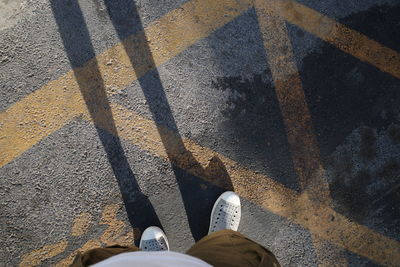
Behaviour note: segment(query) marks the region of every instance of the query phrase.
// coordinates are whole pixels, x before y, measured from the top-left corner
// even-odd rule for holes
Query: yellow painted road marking
[[[89,228],[92,221],[91,220],[91,216],[89,213],[85,212],[84,212],[79,215],[79,216],[75,218],[71,231],[71,235],[74,236],[80,236],[86,233]]]
[[[315,204],[319,203],[319,205],[332,206],[329,188],[321,162],[319,149],[312,125],[311,117],[303,90],[299,72],[294,59],[293,50],[284,19],[280,17],[272,1],[268,0],[254,0],[259,26],[264,42],[268,63],[270,67],[275,86],[275,90],[280,107],[290,147],[294,168],[298,178],[301,190],[314,200]],[[338,248],[331,245],[312,232],[312,238],[314,246],[314,250],[320,266],[347,266],[346,256],[343,249]]]
[[[299,178],[300,187],[304,190],[309,187],[310,179],[316,171],[320,169],[321,164],[318,145],[313,130],[310,112],[309,112],[300,77],[294,58],[290,39],[285,25],[285,21],[278,16],[273,8],[273,1],[267,0],[255,0],[258,19],[261,33],[264,40],[268,62],[275,85],[275,90],[284,122],[288,139],[293,156],[294,167]],[[324,191],[329,192],[329,186],[324,182]],[[323,200],[330,198],[329,194],[321,196]]]
[[[58,243],[50,245],[47,245],[37,250],[31,252],[23,256],[21,261],[19,265],[20,267],[24,267],[35,266],[39,264],[43,261],[47,259],[49,259],[63,252],[66,248],[68,244],[67,240],[63,240]]]
[[[117,244],[123,246],[130,246],[134,243],[133,231],[126,232],[125,228],[127,227],[125,222],[121,221],[116,218],[118,210],[121,208],[121,204],[112,204],[106,206],[103,211],[99,224],[104,224],[108,226],[99,238],[96,238],[88,241],[80,248],[76,250],[64,259],[60,261],[53,266],[58,267],[65,267],[70,266],[78,252],[82,253],[87,251],[91,249],[101,247],[102,245],[109,246]]]
[[[279,14],[289,22],[313,34],[337,47],[343,51],[352,55],[357,58],[374,66],[384,72],[386,72],[400,79],[400,54],[396,51],[387,47],[348,27],[312,9],[293,1],[281,0],[272,0],[273,4],[279,9]]]
[[[115,238],[112,237],[117,237],[121,236],[126,225],[124,221],[118,220],[116,218],[117,211],[122,207],[118,204],[113,204],[115,205],[110,205],[106,207],[104,211],[101,219],[100,224],[103,224],[108,225],[108,228],[105,230],[100,238],[100,241],[108,246],[116,244]],[[133,239],[131,239],[129,244],[133,244]],[[124,245],[126,244],[122,244],[120,245]]]
[[[0,162],[0,166],[6,164],[48,135],[59,129],[74,117],[86,111],[72,71],[29,95],[0,114],[1,127],[0,134],[0,148],[2,155]],[[318,224],[317,215],[303,217],[301,211],[307,212],[299,203],[298,195],[286,190],[283,185],[275,183],[271,178],[264,181],[265,185],[259,189],[255,188],[257,181],[249,183],[238,178],[236,180],[241,195],[282,216],[290,218],[322,237],[350,250],[361,255],[371,252],[367,257],[375,260],[387,256],[389,263],[397,259],[394,255],[399,255],[398,243],[357,224],[351,223],[349,228],[344,228],[348,221],[345,217],[335,213],[330,209],[314,208],[320,213],[322,217],[329,213],[335,215],[335,223],[322,226]],[[249,8],[251,1],[202,1],[187,2],[180,9],[170,12],[166,16],[150,25],[146,30],[154,60],[157,66],[173,57],[201,38],[208,36],[211,32],[229,22]],[[124,88],[136,79],[136,77],[121,43],[100,54],[97,58],[108,93],[112,94]],[[389,73],[396,76],[398,63],[391,61],[390,57],[384,56],[377,61],[374,56],[381,50],[388,51],[398,58],[398,54],[392,50],[388,50],[379,44],[368,48],[368,53],[360,52],[340,46],[347,52],[385,70],[384,65],[395,66],[389,68]],[[292,23],[298,23],[310,31],[315,29],[311,28],[304,21],[307,17],[300,21],[290,16],[290,7],[281,12]],[[346,39],[344,34],[324,35],[316,31],[321,36],[334,44]],[[357,233],[366,234],[367,238],[377,238],[367,245],[367,249],[363,250],[361,245],[363,240]],[[340,236],[335,236],[331,233],[346,234],[349,229],[356,232],[355,236],[350,234],[342,240]],[[232,162],[230,173],[237,176],[243,174],[243,169],[238,175]],[[302,196],[302,200],[311,207],[313,202]],[[375,42],[364,36],[357,41]],[[288,203],[301,212],[293,213],[293,208],[287,209]],[[364,45],[352,42],[357,47],[365,49]],[[92,63],[88,62],[86,66],[89,70]],[[267,177],[255,175],[261,180]],[[330,225],[339,226],[331,230]],[[270,193],[264,193],[261,189],[266,190]],[[370,251],[373,247],[377,251]],[[146,71],[145,65],[142,74]],[[191,25],[190,30],[186,25]],[[350,34],[356,33],[350,30]],[[132,36],[133,40],[138,37]],[[306,10],[304,6],[299,6]]]
[[[3,166],[25,151],[45,137],[51,134],[61,128],[78,114],[85,110],[78,90],[76,91],[77,85],[72,72],[68,72],[59,79],[51,82],[40,89],[34,92],[13,105],[5,111],[0,113],[0,120],[1,124],[0,133],[0,149],[1,153],[0,162],[0,166]]]
[[[103,211],[99,224],[104,224],[108,226],[100,236],[96,238],[88,240],[83,246],[76,250],[60,261],[53,266],[61,267],[70,265],[78,252],[82,253],[90,249],[100,247],[103,245],[111,245],[118,244],[124,246],[129,246],[133,244],[134,238],[132,230],[125,230],[131,226],[116,218],[118,210],[121,208],[121,204],[112,204],[106,206]],[[48,260],[65,252],[68,246],[68,240],[62,240],[56,244],[48,245],[23,255],[19,267],[25,267],[36,266],[42,263],[43,261]],[[90,215],[85,212],[76,217],[73,224],[71,232],[79,232],[83,234],[87,233],[87,225],[82,224],[82,221],[90,221]],[[81,227],[81,231],[77,229]]]
[[[204,174],[203,169],[207,167],[211,159],[217,156],[225,166],[236,192],[241,196],[271,212],[289,219],[307,229],[312,233],[323,239],[327,240],[340,247],[367,258],[377,263],[393,265],[400,260],[400,243],[348,219],[335,211],[329,206],[317,202],[307,193],[299,194],[267,176],[249,170],[238,163],[210,149],[203,147],[188,139],[182,139],[187,152],[181,154],[181,150],[171,151],[167,156],[159,131],[163,134],[163,140],[168,140],[172,148],[174,143],[180,143],[181,137],[166,127],[158,126],[152,121],[118,104],[110,104],[119,136],[125,140],[155,156],[162,158],[166,160],[170,159],[175,165],[204,180],[215,183],[209,176]],[[83,118],[91,120],[88,113]],[[195,160],[201,165],[195,164],[189,160]],[[185,153],[191,153],[190,158]]]

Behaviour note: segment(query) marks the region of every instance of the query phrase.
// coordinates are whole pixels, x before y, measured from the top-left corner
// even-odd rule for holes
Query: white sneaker
[[[240,197],[235,193],[231,191],[227,191],[222,194],[216,201],[213,208],[211,215],[210,226],[208,234],[214,233],[214,232],[227,229],[237,231],[239,224],[241,216],[241,208]]]
[[[151,226],[146,229],[142,234],[139,247],[144,251],[169,251],[169,245],[168,240],[165,234],[160,228],[155,226]]]

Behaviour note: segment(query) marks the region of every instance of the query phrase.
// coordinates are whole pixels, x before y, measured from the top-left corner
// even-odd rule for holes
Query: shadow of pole
[[[186,149],[180,135],[171,109],[169,104],[153,57],[148,42],[136,5],[133,0],[105,0],[105,2],[109,15],[116,31],[130,60],[148,104],[170,162],[172,166],[180,191],[188,219],[193,238],[197,241],[207,234],[210,214],[212,206],[219,194],[226,190],[233,190],[233,187],[225,168],[219,158],[215,157],[211,160],[209,166],[205,169],[199,164],[190,151]],[[165,132],[166,127],[171,128],[177,134],[173,138]],[[212,180],[214,184],[209,183],[206,185],[205,180],[197,177],[205,178],[206,177]],[[196,178],[185,171],[189,169],[194,173],[198,174]],[[216,183],[221,186],[215,186]]]
[[[114,174],[118,182],[121,193],[128,215],[129,220],[132,226],[142,231],[149,225],[154,225],[161,226],[160,222],[149,199],[142,193],[126,157],[120,141],[109,103],[107,97],[105,88],[101,74],[95,57],[95,53],[83,15],[79,5],[77,1],[51,0],[51,6],[65,49],[84,100],[99,137],[106,153]],[[85,68],[81,67],[85,64]]]

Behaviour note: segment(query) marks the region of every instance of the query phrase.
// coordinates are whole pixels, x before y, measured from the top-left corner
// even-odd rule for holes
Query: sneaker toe
[[[164,236],[164,235],[163,231],[159,228],[154,226],[150,227],[148,227],[143,233],[141,238],[144,240],[147,240],[158,239]]]
[[[231,191],[226,191],[228,192],[224,192],[220,197],[224,200],[230,204],[235,206],[239,206],[241,205],[240,198],[237,194]]]

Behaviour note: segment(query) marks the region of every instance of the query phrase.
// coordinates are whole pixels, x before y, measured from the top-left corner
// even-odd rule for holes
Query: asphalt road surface
[[[239,231],[271,250],[283,266],[399,266],[400,259],[400,3],[395,0],[338,1],[288,0],[162,0],[20,0],[16,1],[0,0],[0,247],[0,266],[68,266],[77,252],[100,246],[137,243],[143,230],[150,225],[161,225],[168,236],[172,250],[183,252],[207,233],[212,204],[223,191],[234,190],[241,196],[243,208]]]

